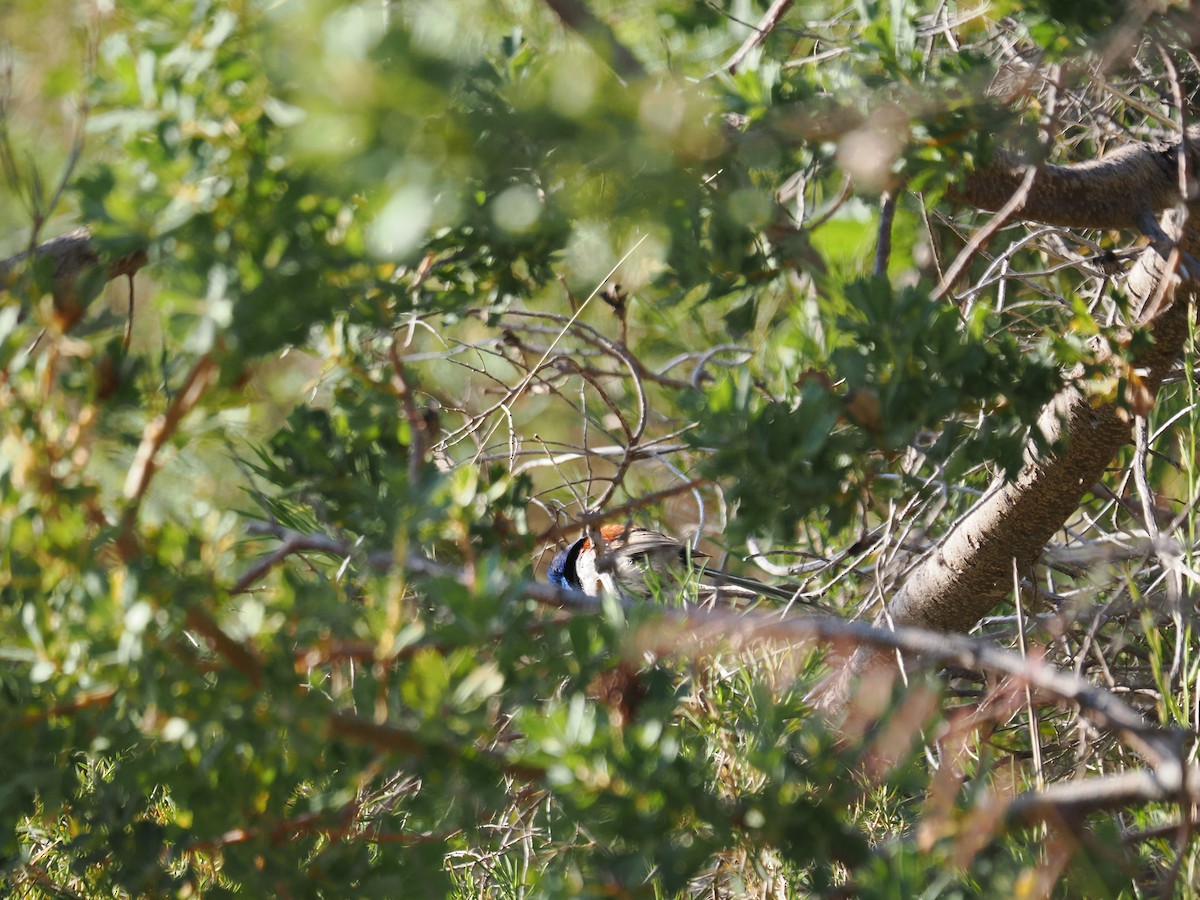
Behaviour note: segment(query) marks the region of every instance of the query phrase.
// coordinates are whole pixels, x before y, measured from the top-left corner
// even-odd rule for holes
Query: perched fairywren
[[[677,539],[653,530],[618,524],[608,524],[597,529],[602,542],[600,547],[586,534],[556,554],[547,572],[551,584],[595,596],[607,593],[629,596],[648,596],[651,592],[650,582],[656,579],[665,589],[677,584],[687,575],[689,558],[701,559],[706,555],[692,550]],[[770,596],[789,601],[795,599],[795,592],[762,584],[752,579],[735,576],[710,567],[697,572],[708,584],[701,585],[701,599],[734,598],[747,599],[759,596]]]

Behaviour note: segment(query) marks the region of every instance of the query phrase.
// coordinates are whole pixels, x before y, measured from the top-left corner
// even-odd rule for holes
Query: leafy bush
[[[1020,678],[998,682],[949,643],[900,683],[867,681],[835,731],[813,702],[855,648],[888,639],[780,610],[707,611],[669,595],[663,605],[565,596],[536,583],[548,552],[600,517],[696,534],[709,555],[794,583],[800,598],[852,617],[881,608],[910,567],[998,477],[1015,478],[1031,452],[1061,452],[1034,424],[1061,386],[1090,377],[1097,406],[1138,380],[1135,364],[1109,381],[1095,338],[1121,350],[1129,303],[1112,282],[1132,236],[1009,223],[945,286],[940,283],[981,213],[952,204],[959,178],[1007,148],[1092,158],[1117,130],[1144,138],[1197,79],[1170,12],[1140,22],[1166,49],[1137,43],[1122,6],[1006,3],[960,11],[942,4],[802,4],[731,64],[755,11],[659,0],[655,4],[183,3],[76,4],[59,17],[22,0],[0,12],[11,40],[0,98],[0,212],[0,594],[0,884],[14,896],[622,896],[1088,894],[1182,889],[1196,856],[1187,840],[1170,850],[1171,796],[1047,830],[1024,829],[1006,804],[1020,792],[1129,762],[1084,701],[1044,709]],[[1193,578],[1194,388],[1190,362],[1152,411],[1148,506],[1097,488],[1027,583],[1032,607],[984,621],[986,637],[1138,696],[1155,724],[1193,726],[1195,652],[1183,579]],[[1009,98],[992,89],[1015,71],[1029,81]],[[1167,543],[1148,540],[1147,511],[1159,513]]]

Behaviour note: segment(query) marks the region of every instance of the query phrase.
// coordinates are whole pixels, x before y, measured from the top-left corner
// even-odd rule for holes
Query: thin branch
[[[1036,657],[1025,658],[976,639],[905,626],[890,630],[862,622],[845,621],[829,616],[798,616],[782,618],[775,614],[751,612],[739,614],[703,609],[686,609],[678,612],[665,610],[662,621],[647,629],[640,649],[670,654],[688,646],[699,647],[717,642],[737,646],[756,641],[783,641],[789,643],[848,641],[919,656],[946,665],[1005,674],[1055,702],[1075,704],[1097,727],[1113,731],[1156,767],[1157,776],[1175,791],[1183,781],[1175,737],[1148,723],[1139,713],[1114,695],[1069,672],[1062,671]]]
[[[127,474],[123,495],[136,507],[143,497],[156,470],[156,455],[187,415],[198,403],[206,389],[214,382],[218,374],[217,364],[210,355],[204,354],[193,366],[181,387],[174,396],[166,411],[147,424],[140,444]]]
[[[1025,169],[1022,179],[1010,197],[985,226],[974,233],[968,243],[958,255],[943,276],[941,281],[931,296],[931,301],[936,301],[945,296],[982,247],[1008,222],[1012,215],[1024,206],[1028,199],[1038,173],[1037,166],[1029,165]]]
[[[537,542],[556,540],[580,528],[606,521],[616,520],[631,512],[655,505],[664,500],[712,483],[709,479],[698,478],[638,497],[614,507],[583,514],[573,519],[571,525],[551,527],[537,536]]]
[[[473,747],[457,746],[447,741],[442,744],[425,736],[418,737],[415,732],[394,724],[374,722],[349,713],[335,713],[329,720],[329,737],[349,742],[366,744],[391,753],[399,753],[410,757],[427,758],[432,751],[438,751],[439,761],[448,755],[453,758],[469,757],[473,762],[483,762],[505,774],[524,781],[541,781],[546,773],[543,768],[527,764],[514,763],[499,754]]]
[[[770,32],[776,27],[792,4],[793,0],[773,0],[772,4],[740,47],[729,58],[722,67],[729,74],[735,74],[748,55],[765,41]]]
[[[293,531],[281,535],[282,542],[280,547],[261,559],[245,572],[229,590],[230,595],[234,596],[251,590],[258,581],[290,555],[312,549],[319,549],[310,546],[309,536]]]
[[[133,273],[126,275],[128,288],[128,313],[123,337],[122,346],[123,352],[128,353],[131,345],[132,336],[135,314],[135,283]]]
[[[1039,790],[1022,793],[1013,799],[1007,809],[1006,816],[1010,823],[1024,824],[1078,820],[1086,814],[1106,810],[1120,809],[1131,805],[1164,802],[1178,798],[1179,786],[1166,781],[1154,770],[1138,769],[1109,775],[1053,784]],[[1194,783],[1195,773],[1191,771],[1187,780]]]
[[[116,688],[111,686],[105,686],[79,693],[70,700],[50,708],[28,713],[22,716],[17,723],[17,727],[25,727],[50,718],[73,715],[85,709],[107,705],[115,696],[117,692]]]
[[[717,643],[740,645],[760,641],[784,642],[790,645],[841,640],[912,654],[965,669],[990,671],[1008,675],[1045,697],[1078,705],[1096,726],[1116,732],[1158,768],[1165,783],[1183,784],[1176,737],[1146,722],[1138,712],[1107,691],[1070,672],[1061,671],[1035,657],[1025,658],[975,639],[913,627],[881,628],[864,622],[844,621],[832,616],[789,616],[751,611],[739,613],[687,606],[679,609],[662,609],[661,620],[643,630],[639,638],[640,650],[666,654]],[[600,598],[536,582],[521,585],[523,595],[544,605],[584,612],[597,612],[603,603]],[[246,529],[253,534],[270,534],[299,545],[345,556],[351,549],[351,544],[320,535],[302,535],[275,523],[251,522]],[[412,575],[451,577],[465,584],[467,574],[412,553],[403,564]],[[390,554],[383,552],[368,555],[374,566],[385,569],[396,562]]]
[[[411,485],[419,484],[421,468],[425,462],[429,451],[430,425],[417,406],[407,373],[400,356],[395,335],[387,348],[392,366],[391,386],[399,399],[410,430],[410,445],[408,449],[409,479]]]
[[[1011,196],[984,228],[975,233],[947,271],[931,297],[935,301],[946,295],[977,253],[1014,214],[1025,206],[1038,174],[1038,167],[1031,163],[1026,166],[1020,182]],[[1050,90],[1045,113],[1041,125],[1041,147],[1043,154],[1048,151],[1057,131],[1054,127],[1061,69],[1055,65],[1049,77]]]
[[[881,199],[880,216],[875,257],[874,256],[873,274],[877,277],[886,277],[892,242],[892,231],[897,201],[897,190],[892,190],[884,193]]]
[[[483,412],[472,417],[470,421],[444,437],[437,448],[444,451],[478,429],[495,413],[506,408],[526,391],[537,374],[545,367],[558,343],[571,331],[592,301],[616,272],[633,254],[647,238],[649,234],[643,234],[612,267],[604,278],[599,281],[580,307],[563,325],[536,365],[532,367],[514,388],[506,389],[505,396]],[[480,441],[480,454],[499,425],[499,421]],[[617,352],[618,357],[627,358],[629,354]],[[535,313],[524,313],[530,316],[539,315]],[[635,430],[640,434],[642,425]],[[478,455],[472,462],[478,462]]]

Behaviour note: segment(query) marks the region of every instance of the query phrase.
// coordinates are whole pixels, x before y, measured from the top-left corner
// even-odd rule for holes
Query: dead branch
[[[1108,775],[1053,784],[1040,790],[1021,793],[1012,800],[1006,810],[1006,818],[1012,824],[1052,823],[1077,821],[1089,813],[1126,808],[1132,805],[1166,802],[1182,799],[1179,789],[1170,790],[1154,770],[1137,769]],[[1200,795],[1196,788],[1196,779],[1200,769],[1191,766],[1187,775],[1188,789],[1185,795],[1194,800]]]

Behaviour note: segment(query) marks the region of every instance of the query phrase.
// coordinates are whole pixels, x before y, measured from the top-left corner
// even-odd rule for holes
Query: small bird
[[[652,593],[651,584],[656,580],[663,589],[676,586],[688,577],[689,560],[706,558],[706,554],[695,551],[673,537],[645,528],[608,523],[597,530],[603,546],[598,547],[586,533],[554,557],[548,569],[548,579],[556,586],[596,596],[607,593],[635,597],[646,597]],[[765,585],[753,579],[740,577],[713,568],[700,568],[696,574],[711,583],[699,585],[700,599],[751,599],[762,595],[789,601],[797,600],[797,591]]]

